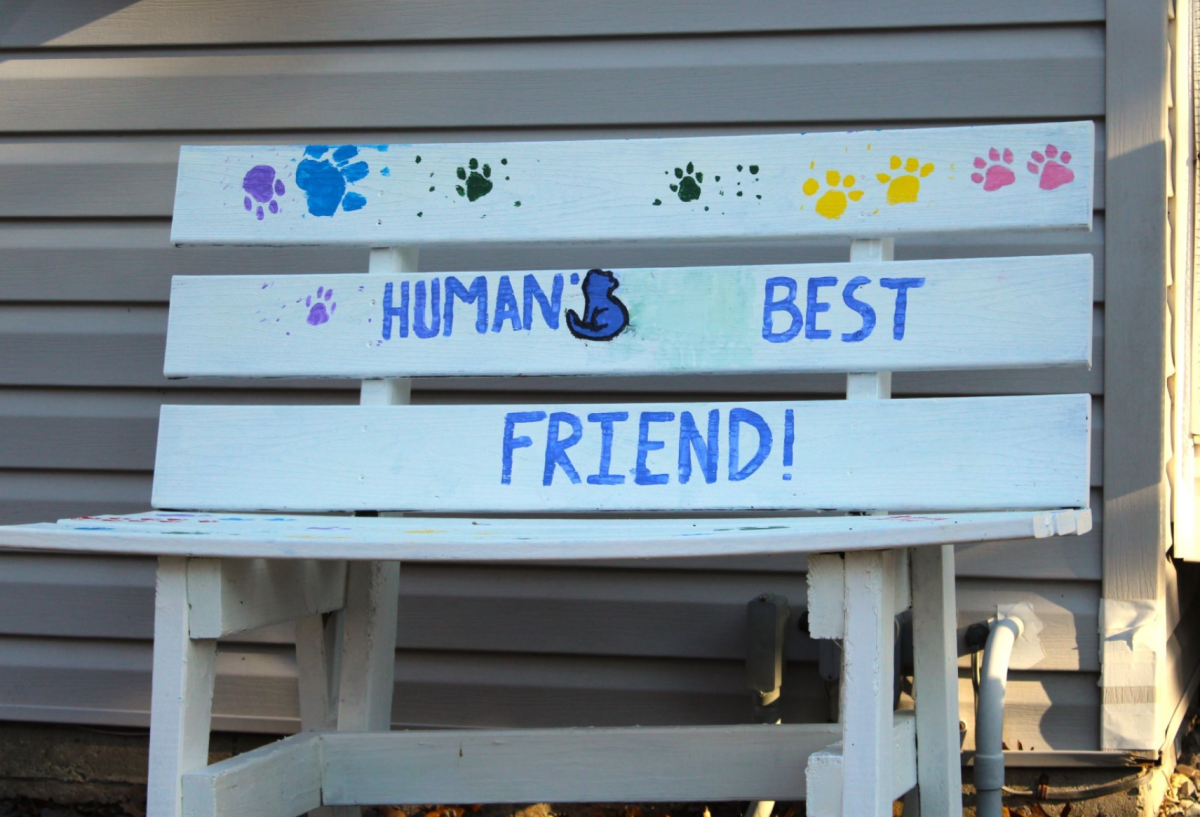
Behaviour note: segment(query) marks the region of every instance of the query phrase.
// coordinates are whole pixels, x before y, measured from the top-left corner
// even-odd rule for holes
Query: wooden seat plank
[[[181,152],[171,237],[176,244],[214,244],[420,246],[426,245],[724,241],[828,236],[877,237],[908,233],[1091,228],[1094,126],[1089,122],[908,130],[628,140],[421,145],[184,147]]]
[[[143,514],[66,519],[59,522],[0,527],[0,547],[121,554],[164,554],[200,557],[430,561],[504,561],[649,558],[720,555],[845,551],[1085,534],[1091,527],[1090,510],[1044,510],[921,515],[703,518],[518,519],[464,518],[190,514],[154,511]]]
[[[321,377],[690,374],[952,370],[1091,365],[1093,259],[1088,255],[1036,257],[897,262],[886,267],[860,263],[676,269],[342,275],[176,277],[173,284],[165,368],[166,376]],[[598,308],[608,313],[588,321]]]
[[[959,511],[1088,506],[1090,398],[1084,394],[1013,397],[852,401],[363,407],[331,406],[163,406],[152,499],[155,508],[254,511],[406,510],[462,513],[737,509]]]

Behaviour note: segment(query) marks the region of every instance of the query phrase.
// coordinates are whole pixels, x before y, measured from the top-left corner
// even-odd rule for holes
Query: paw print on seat
[[[920,179],[928,176],[936,169],[930,161],[922,165],[916,157],[903,158],[894,154],[890,160],[890,168],[896,175],[885,173],[877,174],[878,182],[888,185],[886,197],[889,205],[904,203],[916,203],[920,189]]]
[[[825,175],[826,183],[829,188],[816,202],[815,208],[818,215],[831,220],[839,220],[849,205],[847,200],[857,202],[865,195],[862,190],[852,189],[857,181],[853,175],[842,176],[840,172],[835,170],[828,170]],[[820,190],[821,184],[814,178],[810,178],[803,184],[804,195],[813,196]],[[838,189],[839,184],[847,190]]]
[[[1014,156],[1011,149],[1005,148],[1002,153],[992,146],[988,153],[988,161],[981,157],[975,157],[974,166],[978,171],[986,169],[984,173],[972,172],[970,179],[977,184],[982,184],[983,191],[992,192],[1014,183],[1016,179],[1015,174],[1009,166],[1014,162]]]
[[[305,148],[306,158],[299,163],[296,172],[296,183],[306,194],[309,213],[315,216],[333,216],[340,208],[347,212],[362,209],[367,203],[366,198],[357,192],[347,192],[347,186],[364,179],[369,174],[369,165],[363,161],[352,162],[358,155],[358,148],[352,145],[334,148],[330,158],[323,158],[331,147],[324,145],[311,145]]]
[[[491,167],[485,163],[480,167],[479,161],[475,158],[471,158],[468,163],[469,173],[467,168],[458,167],[456,171],[457,177],[464,183],[456,186],[456,191],[461,196],[465,196],[471,203],[486,195],[493,189],[494,183],[490,181]]]
[[[1036,150],[1031,153],[1032,161],[1027,162],[1027,169],[1032,173],[1039,176],[1039,187],[1043,190],[1053,190],[1073,181],[1075,177],[1073,171],[1067,166],[1071,160],[1071,153],[1064,151],[1060,153],[1057,147],[1052,144],[1047,144],[1044,154]]]

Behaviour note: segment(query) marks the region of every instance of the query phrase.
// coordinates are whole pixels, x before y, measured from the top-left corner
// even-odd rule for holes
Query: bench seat
[[[195,557],[429,561],[500,561],[693,557],[698,556],[867,550],[1087,533],[1091,528],[1091,510],[1060,510],[864,516],[561,519],[313,516],[307,515],[178,513],[153,511],[142,514],[74,518],[52,523],[0,527],[0,547],[114,554],[163,555]]]

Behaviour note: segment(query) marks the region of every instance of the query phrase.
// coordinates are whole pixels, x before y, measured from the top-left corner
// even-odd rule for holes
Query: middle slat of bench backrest
[[[238,510],[592,511],[742,509],[973,509],[1087,506],[1089,401],[1086,395],[1032,397],[848,403],[694,403],[377,408],[351,407],[165,407],[162,418],[153,497],[157,507]],[[393,377],[414,375],[633,374],[909,370],[1088,365],[1091,341],[1091,266],[1089,256],[800,267],[353,276],[176,279],[166,362],[168,375]],[[822,193],[798,177],[788,205],[776,201],[802,147],[829,160],[836,144],[848,167],[872,157],[862,134],[558,144],[535,153],[499,145],[513,172],[551,189],[567,157],[645,157],[674,141],[708,161],[761,147],[745,183],[765,185],[759,214],[719,212],[703,221],[691,186],[706,183],[685,161],[674,179],[676,199],[629,220],[618,211],[632,207],[611,181],[626,178],[616,169],[595,181],[593,238],[670,240],[1012,228],[1069,229],[1090,225],[1091,127],[1074,124],[874,134],[875,146],[884,157],[936,149],[942,178],[906,162],[878,180],[889,201],[864,212],[850,182]],[[463,169],[462,195],[430,211],[430,220],[395,228],[386,207],[408,189],[381,182],[373,197],[350,198],[352,182],[365,178],[350,150],[322,151],[317,147],[287,174],[256,164],[241,212],[215,206],[240,163],[285,149],[243,149],[222,165],[211,150],[184,150],[174,237],[209,243],[436,243],[447,240],[514,243],[563,240],[586,234],[576,209],[589,196],[547,195],[536,219],[486,209],[466,210],[500,185],[496,167]],[[990,168],[973,168],[970,144],[1041,143],[1053,139],[1073,147],[1040,153],[1042,165],[1055,162],[1052,182],[1003,176],[1012,157],[1006,148]],[[311,208],[317,170],[340,198],[328,219]],[[436,175],[451,148],[422,146],[422,164]],[[290,183],[308,193],[306,214],[284,199]],[[376,153],[409,156],[397,146]],[[261,222],[254,201],[267,202]]]
[[[336,377],[574,375],[900,371],[1088,365],[1091,358],[1092,258],[1077,255],[1044,257],[763,267],[381,275],[177,277],[173,285],[165,369],[167,376]]]

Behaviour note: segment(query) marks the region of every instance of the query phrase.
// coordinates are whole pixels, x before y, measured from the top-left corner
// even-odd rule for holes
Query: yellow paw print
[[[932,173],[936,167],[931,163],[920,164],[918,158],[912,157],[902,160],[900,156],[891,156],[890,167],[893,171],[900,171],[903,163],[904,174],[893,176],[887,173],[877,173],[877,178],[880,183],[888,184],[887,199],[889,205],[904,203],[913,203],[917,201],[920,188],[920,178],[926,177]]]
[[[825,175],[826,183],[829,188],[816,202],[815,208],[818,215],[831,220],[838,220],[843,215],[848,205],[848,200],[856,202],[860,200],[864,194],[862,190],[851,189],[856,183],[855,177],[851,175],[842,176],[837,170],[828,170]],[[820,190],[821,184],[814,178],[809,178],[801,188],[806,196],[813,196]],[[838,189],[839,184],[847,190]]]

